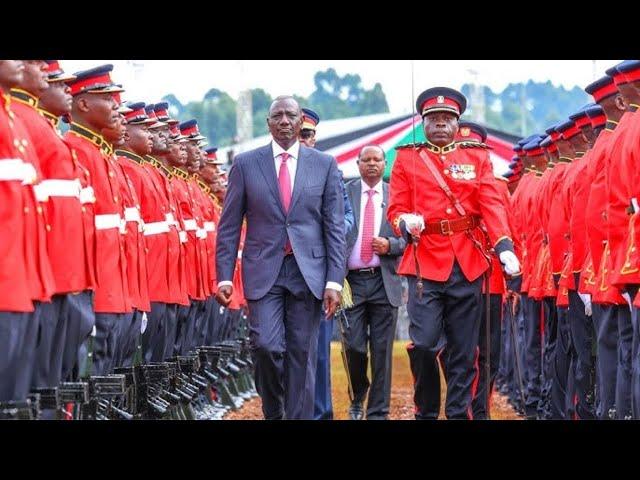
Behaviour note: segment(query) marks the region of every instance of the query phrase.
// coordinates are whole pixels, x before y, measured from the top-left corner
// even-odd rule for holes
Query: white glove
[[[592,312],[591,295],[589,294],[578,293],[578,294],[585,306],[585,315],[588,316],[592,316]]]
[[[143,312],[141,319],[141,323],[140,332],[143,335],[146,330],[148,322],[148,320],[146,312]]]
[[[405,228],[409,234],[414,234],[414,233],[418,234],[424,230],[425,226],[424,222],[424,218],[420,215],[410,214],[404,214],[399,217],[405,222]]]
[[[504,266],[504,270],[507,275],[512,275],[516,274],[520,272],[520,264],[517,258],[513,252],[508,250],[500,253],[499,256],[500,261]]]
[[[621,294],[626,301],[628,305],[631,312],[633,313],[632,306],[632,301],[629,293],[627,292],[622,292]]]

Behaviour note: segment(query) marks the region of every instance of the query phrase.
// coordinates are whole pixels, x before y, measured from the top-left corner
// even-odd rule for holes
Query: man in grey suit
[[[402,285],[400,277],[396,273],[397,260],[403,253],[406,243],[404,239],[396,236],[386,218],[386,207],[388,203],[388,184],[382,181],[386,163],[384,150],[377,145],[367,145],[359,152],[358,163],[361,179],[350,182],[347,186],[348,197],[353,207],[356,227],[351,235],[347,237],[348,279],[353,294],[354,306],[346,311],[350,327],[346,333],[347,356],[354,397],[349,413],[351,419],[360,420],[363,416],[363,402],[369,389],[367,405],[367,419],[387,419],[389,412],[393,345],[398,309],[402,302]],[[372,379],[370,383],[367,377],[367,340],[370,346]]]
[[[340,174],[335,158],[300,144],[298,140],[302,117],[298,103],[290,95],[276,98],[270,107],[267,123],[273,140],[270,144],[236,156],[229,177],[228,188],[218,228],[216,251],[216,263],[218,283],[217,299],[223,305],[228,305],[232,292],[232,281],[243,218],[248,222],[243,252],[242,265],[244,294],[248,302],[250,323],[250,336],[255,366],[256,387],[262,399],[263,413],[266,419],[313,419],[317,340],[323,303],[326,317],[331,317],[339,304],[345,271],[344,209]]]

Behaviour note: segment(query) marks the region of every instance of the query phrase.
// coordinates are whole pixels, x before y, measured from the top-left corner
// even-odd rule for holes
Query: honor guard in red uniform
[[[640,126],[640,115],[637,111],[640,100],[640,60],[629,60],[617,65],[617,69],[625,78],[626,82],[617,84],[628,102],[627,109],[631,113],[628,126],[624,138],[613,146],[610,153],[609,202],[610,216],[609,241],[612,246],[612,258],[613,270],[611,282],[624,288],[628,300],[634,301],[632,314],[633,330],[632,353],[632,415],[634,419],[640,418],[640,364],[638,353],[640,346],[640,334],[638,330],[638,307],[640,298],[638,292],[640,281],[637,247],[640,228],[638,224],[638,186],[639,174],[638,161]],[[619,245],[614,252],[614,244],[619,242]]]
[[[124,91],[111,80],[112,65],[104,65],[73,74],[78,78],[68,82],[73,98],[72,114],[73,120],[69,131],[65,135],[65,141],[75,150],[78,160],[89,172],[95,199],[94,209],[95,217],[95,254],[97,283],[94,299],[94,310],[96,314],[96,334],[93,346],[93,374],[103,375],[112,371],[116,353],[118,348],[117,341],[122,322],[127,322],[131,319],[132,309],[128,286],[125,240],[120,233],[120,226],[125,214],[116,173],[116,161],[112,154],[111,148],[100,132],[105,128],[114,127],[119,120],[118,105],[112,94]]]
[[[12,109],[12,103],[9,91],[21,82],[24,74],[24,63],[20,60],[0,60],[0,99],[2,103],[0,113],[0,224],[5,232],[12,233],[0,235],[0,245],[3,253],[0,257],[0,349],[3,353],[0,357],[0,401],[25,400],[29,390],[39,322],[38,316],[34,314],[34,308],[31,282],[26,269],[27,255],[33,255],[26,243],[26,236],[33,234],[28,227],[31,223],[26,217],[37,214],[32,207],[36,199],[30,200],[24,197],[35,195],[23,186],[23,182],[34,180],[33,170],[27,166],[17,148],[22,146],[21,139],[14,130],[16,116]]]
[[[43,304],[44,311],[40,323],[35,368],[32,381],[33,388],[55,388],[61,380],[68,375],[77,355],[79,326],[75,320],[79,319],[69,301],[71,295],[80,295],[74,300],[85,303],[83,310],[91,309],[90,289],[94,288],[94,279],[89,274],[82,208],[80,201],[80,173],[75,164],[70,148],[65,144],[56,128],[60,115],[70,113],[71,97],[64,81],[76,78],[63,72],[56,61],[32,61],[27,69],[20,86],[11,90],[16,113],[23,121],[30,133],[44,179],[36,186],[39,197],[46,200],[43,204],[47,235],[47,250],[50,260],[55,283],[55,293],[50,303]],[[40,109],[40,99],[56,113],[46,113]],[[67,369],[63,372],[65,353],[67,358]],[[92,314],[89,323],[95,322]],[[67,338],[73,341],[67,345]],[[75,345],[75,355],[71,348]]]
[[[496,255],[491,254],[491,274],[489,280],[490,308],[490,377],[489,390],[492,391],[500,360],[501,329],[502,313],[502,302],[505,291],[505,282],[500,261]],[[486,401],[492,394],[487,395],[486,364],[486,308],[482,308],[480,330],[478,341],[477,379],[474,385],[472,403],[473,419],[487,419],[490,408]],[[490,148],[486,145],[487,133],[485,128],[473,122],[467,121],[460,121],[458,131],[455,138],[459,147],[486,149]],[[507,187],[507,179],[496,175],[496,182],[505,209],[509,212],[509,193]],[[510,221],[511,215],[508,215],[510,230],[515,232]],[[483,293],[485,293],[486,284],[483,284]],[[479,242],[484,239],[478,238]]]
[[[624,382],[617,382],[618,370],[620,331],[624,331],[623,340],[630,343],[632,338],[629,307],[618,289],[608,281],[611,267],[607,236],[608,231],[607,210],[607,153],[614,138],[614,132],[626,109],[623,98],[615,84],[613,75],[607,75],[584,88],[604,110],[607,120],[606,128],[600,135],[591,152],[584,176],[579,180],[585,184],[587,203],[585,222],[590,262],[583,267],[581,282],[590,294],[593,305],[592,309],[597,333],[597,370],[599,401],[596,412],[598,419],[618,418],[620,413],[624,415],[630,414],[630,392],[626,404],[618,402],[628,396],[617,390],[618,384],[622,386]]]
[[[411,319],[410,332],[413,348],[409,350],[411,367],[415,380],[416,418],[422,418],[421,407],[434,394],[425,390],[436,354],[436,347],[443,332],[446,339],[448,352],[447,372],[448,382],[446,413],[448,418],[470,418],[471,392],[481,314],[481,276],[489,267],[489,261],[471,233],[484,221],[491,242],[509,275],[520,273],[520,265],[515,255],[501,194],[496,184],[488,151],[477,148],[458,148],[454,140],[458,127],[458,119],[466,107],[466,99],[460,92],[447,88],[431,88],[419,95],[416,106],[423,119],[427,143],[400,148],[391,174],[390,199],[387,215],[397,234],[416,238],[417,250],[413,243],[406,248],[397,273],[408,276],[409,284],[408,311]]]
[[[215,156],[216,147],[209,147],[205,149],[205,156],[200,165],[197,182],[198,186],[197,194],[199,198],[203,216],[204,229],[207,234],[205,241],[207,252],[206,259],[208,272],[207,283],[210,293],[205,302],[205,312],[201,324],[196,332],[194,342],[196,346],[207,344],[206,340],[208,333],[211,329],[219,306],[212,294],[215,290],[217,283],[215,276],[215,223],[216,219],[215,215],[214,202],[210,195],[211,191],[209,184],[215,179],[218,161],[220,163]]]
[[[124,207],[124,218],[121,224],[121,232],[125,238],[125,249],[127,261],[127,271],[128,285],[132,303],[133,313],[129,322],[122,322],[119,338],[119,346],[116,356],[116,367],[131,367],[137,347],[140,343],[141,330],[143,321],[150,309],[148,282],[146,244],[144,239],[140,200],[131,179],[122,166],[129,162],[126,158],[118,156],[117,150],[125,144],[126,131],[124,113],[130,113],[132,109],[121,105],[118,110],[122,117],[115,128],[103,129],[102,133],[106,140],[110,142],[116,159],[115,171],[117,176]],[[119,94],[115,94],[117,102],[120,104]]]
[[[154,110],[147,105],[144,109],[146,116],[155,121],[148,126],[152,141],[152,149],[151,154],[145,156],[148,168],[157,184],[162,190],[168,202],[169,210],[166,219],[171,228],[175,228],[178,233],[180,242],[176,254],[169,254],[170,265],[168,278],[169,290],[173,305],[168,306],[165,321],[165,325],[161,333],[161,341],[157,341],[152,345],[154,349],[153,358],[166,359],[175,356],[178,319],[178,309],[190,306],[187,283],[186,257],[185,245],[188,240],[187,233],[184,229],[184,224],[179,204],[174,193],[174,187],[171,182],[172,176],[171,167],[164,163],[163,157],[168,151],[166,124],[157,121]]]
[[[80,368],[86,361],[87,343],[95,322],[95,314],[93,308],[93,291],[96,285],[94,244],[95,234],[93,203],[94,199],[86,169],[78,162],[76,152],[63,141],[59,128],[61,120],[69,122],[72,104],[70,89],[65,82],[75,79],[73,75],[64,72],[57,60],[47,60],[47,69],[49,88],[42,92],[39,99],[39,111],[49,123],[51,134],[42,136],[43,141],[47,139],[51,142],[43,149],[40,157],[44,159],[42,166],[49,192],[48,213],[51,219],[51,229],[48,236],[48,246],[50,251],[58,245],[55,255],[50,256],[57,289],[66,289],[66,318],[64,348],[61,377],[63,381],[77,381],[81,372]],[[51,196],[51,191],[59,194]]]
[[[36,323],[29,326],[35,328],[35,332],[25,340],[24,371],[20,375],[22,380],[33,387],[47,386],[43,377],[48,377],[50,371],[47,364],[50,359],[54,333],[51,327],[57,320],[51,310],[50,300],[55,291],[55,283],[47,248],[47,233],[51,227],[48,221],[46,207],[48,197],[41,188],[44,179],[38,155],[27,119],[33,107],[27,105],[30,100],[35,106],[37,99],[33,97],[19,101],[12,95],[13,122],[12,129],[16,138],[14,141],[18,156],[23,162],[28,177],[23,182],[23,199],[26,227],[26,250],[25,265],[35,309],[34,316]],[[48,88],[45,69],[47,64],[42,60],[26,60],[22,78],[18,84],[18,88],[27,86],[30,90],[39,91]],[[60,374],[60,356],[56,354],[53,376]],[[48,333],[43,336],[39,335],[41,327]],[[43,120],[35,110],[32,111],[39,120]],[[35,351],[31,347],[33,338],[35,338]]]
[[[180,249],[180,241],[178,232],[173,224],[169,224],[167,219],[171,209],[160,179],[157,179],[144,158],[152,152],[153,142],[149,126],[158,123],[146,115],[144,103],[131,103],[127,106],[131,111],[125,113],[125,125],[127,132],[125,143],[115,152],[119,157],[119,163],[131,181],[140,202],[140,210],[147,253],[147,267],[150,308],[146,326],[141,325],[142,337],[141,341],[144,363],[164,360],[164,333],[166,328],[167,316],[175,316],[176,307],[171,289],[175,286],[169,284],[169,278],[175,278],[178,286],[179,272],[177,265]]]
[[[192,188],[189,183],[189,173],[187,169],[187,164],[190,159],[190,148],[195,149],[197,155],[197,146],[191,145],[195,142],[185,141],[186,155],[174,155],[169,147],[166,153],[157,156],[172,172],[170,181],[174,195],[179,207],[187,240],[184,244],[186,258],[187,290],[189,297],[189,306],[178,306],[178,326],[176,340],[176,354],[184,354],[189,350],[196,322],[201,315],[205,298],[202,271],[202,250],[200,246],[200,240],[196,235],[201,227],[202,222],[192,196]],[[167,125],[165,132],[168,143],[173,143],[169,137],[170,132]]]
[[[200,208],[196,201],[194,188],[190,175],[195,163],[199,169],[200,150],[197,143],[205,138],[198,132],[197,121],[193,119],[179,125],[181,133],[188,140],[184,144],[186,148],[186,156],[179,157],[171,156],[164,157],[173,170],[173,177],[171,181],[174,186],[174,193],[179,203],[188,240],[185,244],[187,264],[186,264],[190,302],[189,308],[180,307],[178,313],[178,333],[177,348],[182,355],[191,348],[194,334],[205,312],[204,304],[209,291],[207,283],[206,251],[205,232]]]
[[[567,239],[563,246],[563,259],[558,291],[557,304],[559,310],[568,307],[568,325],[559,322],[558,331],[558,344],[556,356],[561,362],[566,358],[568,363],[567,382],[560,386],[566,390],[564,398],[566,409],[564,418],[569,419],[577,418],[586,419],[594,418],[593,405],[594,384],[592,346],[594,340],[593,336],[592,319],[577,291],[576,275],[573,270],[573,239],[571,233],[571,219],[573,208],[573,186],[577,176],[584,169],[584,158],[591,147],[591,141],[594,137],[588,110],[595,105],[590,104],[570,116],[573,125],[568,125],[557,142],[560,152],[561,161],[565,159],[571,159],[566,168],[562,184],[554,201],[558,200],[557,207],[552,207],[553,214],[550,220],[552,255],[557,255],[555,249],[559,241],[553,235],[562,235]],[[555,399],[560,402],[560,395],[556,394]],[[579,234],[584,237],[584,230]]]
[[[520,293],[522,280],[522,274],[519,278],[519,284],[509,285],[503,299],[502,339],[501,343],[500,364],[496,381],[500,393],[508,395],[509,400],[519,414],[524,414],[524,391],[520,391],[524,384],[524,372],[522,368],[524,364],[524,350],[521,346],[524,342],[522,315],[522,298]],[[509,219],[512,225],[512,231],[514,243],[514,250],[518,258],[523,258],[522,237],[522,228],[519,222],[520,217],[517,213],[514,203],[514,196],[524,172],[523,160],[516,154],[511,160],[509,171],[502,175],[507,180],[507,189],[509,194],[508,205],[510,213]],[[521,151],[520,145],[515,145],[513,149]]]
[[[536,419],[540,414],[538,408],[541,398],[542,347],[542,331],[544,323],[542,315],[542,304],[539,298],[538,269],[538,260],[543,244],[543,238],[539,215],[532,213],[537,211],[535,206],[543,172],[547,167],[548,161],[543,150],[539,145],[543,138],[539,135],[533,135],[521,140],[524,163],[528,170],[514,195],[514,201],[517,201],[517,214],[518,222],[524,232],[523,237],[524,261],[522,288],[522,298],[524,341],[524,358],[523,367],[526,383],[524,412],[529,419]]]

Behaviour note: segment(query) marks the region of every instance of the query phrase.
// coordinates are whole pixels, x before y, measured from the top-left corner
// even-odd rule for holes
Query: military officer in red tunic
[[[101,133],[101,129],[114,127],[119,119],[118,104],[112,94],[124,91],[111,80],[112,65],[104,65],[73,74],[77,77],[68,83],[73,97],[72,112],[73,121],[64,138],[67,144],[75,150],[79,163],[89,171],[95,199],[94,207],[95,219],[95,259],[97,285],[95,290],[94,303],[96,335],[93,345],[93,374],[104,375],[112,372],[117,351],[120,322],[129,322],[133,314],[130,294],[128,288],[125,240],[120,233],[121,221],[124,217],[124,207],[115,170],[117,161],[112,157],[112,149]]]
[[[475,238],[474,231],[479,228],[481,219],[507,275],[520,274],[520,264],[513,251],[513,244],[502,195],[494,179],[491,161],[486,149],[458,147],[454,140],[458,127],[458,119],[466,107],[466,97],[451,88],[438,87],[426,90],[418,97],[416,108],[422,116],[426,143],[400,147],[391,175],[388,219],[398,233],[406,236],[409,243],[397,272],[408,277],[409,287],[408,313],[411,321],[409,332],[413,345],[409,350],[410,362],[415,384],[416,419],[431,418],[421,413],[437,393],[429,390],[429,385],[433,385],[433,365],[440,337],[444,334],[448,351],[447,374],[448,386],[445,413],[448,418],[470,419],[470,408],[482,304],[481,296],[483,273],[488,270],[490,261]]]

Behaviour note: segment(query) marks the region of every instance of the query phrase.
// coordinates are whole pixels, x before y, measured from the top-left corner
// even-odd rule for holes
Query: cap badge
[[[443,104],[444,102],[444,96],[437,96],[437,103],[439,104]]]

